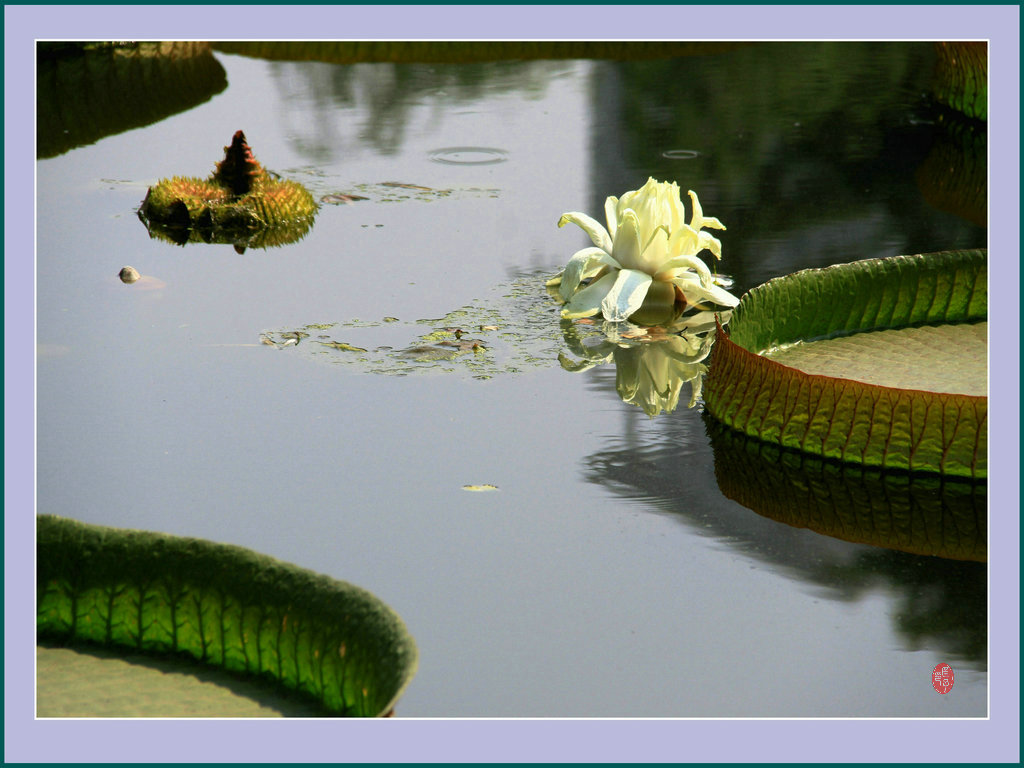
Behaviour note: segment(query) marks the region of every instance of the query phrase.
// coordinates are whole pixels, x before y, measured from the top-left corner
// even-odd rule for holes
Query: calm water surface
[[[568,60],[462,65],[277,63],[218,52],[228,87],[198,107],[38,162],[38,509],[95,523],[149,529],[239,544],[368,588],[400,612],[420,647],[421,668],[399,705],[400,716],[984,716],[987,712],[985,568],[848,543],[771,521],[722,496],[700,407],[650,418],[616,394],[614,366],[569,374],[556,361],[563,342],[542,282],[588,241],[575,227],[556,228],[560,213],[578,209],[603,219],[603,200],[658,177],[698,191],[706,213],[725,221],[723,269],[737,278],[736,292],[797,269],[876,256],[984,246],[986,231],[926,203],[917,177],[935,131],[923,107],[931,63],[930,46],[749,45],[713,55],[641,62]],[[149,185],[168,175],[207,175],[238,128],[263,164],[322,195],[357,194],[369,200],[323,207],[310,234],[289,247],[238,253],[229,245],[174,246],[151,238],[134,214]],[[274,349],[259,337],[320,323],[332,338],[365,347],[409,345],[456,309],[491,305],[512,339],[485,379],[465,365],[399,376],[371,372],[312,343]],[[954,665],[957,685],[944,697],[933,692],[929,673],[939,661]],[[116,274],[127,263],[161,283],[122,285]],[[933,606],[956,604],[954,620],[935,622]],[[470,494],[468,484],[493,484],[498,491]]]

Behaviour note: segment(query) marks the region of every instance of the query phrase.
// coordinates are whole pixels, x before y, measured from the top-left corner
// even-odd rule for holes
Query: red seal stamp
[[[947,694],[954,684],[954,672],[951,666],[945,663],[940,663],[935,666],[932,673],[932,684],[937,693],[942,694]]]

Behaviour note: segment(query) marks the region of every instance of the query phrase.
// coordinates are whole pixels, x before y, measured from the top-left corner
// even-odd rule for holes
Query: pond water
[[[576,227],[556,228],[561,213],[577,209],[603,219],[603,198],[640,187],[650,175],[698,192],[705,212],[724,221],[722,269],[735,279],[735,293],[794,270],[871,257],[986,246],[986,229],[934,204],[928,161],[942,140],[928,105],[932,44],[780,43],[727,46],[679,58],[625,61],[578,59],[458,64],[277,62],[217,51],[227,85],[193,108],[38,161],[38,509],[94,523],[156,530],[238,544],[368,588],[401,614],[420,648],[420,670],[397,707],[399,717],[985,717],[987,709],[986,565],[903,553],[849,542],[771,520],[727,498],[720,489],[707,425],[699,405],[651,417],[618,395],[614,364],[569,373],[557,361],[567,344],[543,282],[589,241]],[[325,203],[307,236],[282,248],[236,250],[229,244],[176,246],[150,237],[135,213],[149,185],[174,174],[206,176],[240,128],[263,165],[341,204]],[[451,325],[462,327],[486,348],[448,361],[398,361],[380,348],[404,349]],[[935,695],[930,672],[941,661],[954,666],[957,685],[947,696]],[[129,263],[150,280],[124,285],[117,272]],[[300,330],[310,334],[292,345],[262,343]],[[378,352],[361,358],[318,339]]]

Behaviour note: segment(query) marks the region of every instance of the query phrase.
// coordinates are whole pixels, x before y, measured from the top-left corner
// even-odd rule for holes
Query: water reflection
[[[593,115],[588,136],[594,158],[590,201],[579,201],[582,210],[601,210],[608,190],[635,188],[648,175],[700,188],[702,199],[730,228],[729,262],[741,291],[780,274],[860,258],[984,246],[986,238],[983,225],[984,133],[975,129],[971,141],[941,125],[930,97],[936,55],[933,43],[822,43],[767,43],[704,49],[710,55],[589,62]],[[576,63],[559,60],[495,61],[458,65],[420,59],[420,63],[304,64],[274,60],[268,69],[279,95],[281,120],[296,149],[314,166],[349,161],[368,149],[380,155],[399,154],[415,121],[436,126],[475,112],[482,100],[518,93],[540,100],[554,78],[566,77]],[[937,196],[934,169],[950,158],[953,149],[964,172],[955,175],[968,199],[956,208]],[[331,58],[288,50],[275,48],[280,58]],[[667,99],[661,83],[673,82],[672,97]],[[242,50],[232,44],[216,44],[221,51]],[[509,147],[478,145],[499,154]],[[932,179],[919,185],[919,174]]]
[[[923,197],[931,205],[939,210],[948,212],[980,227],[987,227],[987,132],[982,124],[943,115],[936,123],[936,133],[934,143],[928,155],[917,170],[916,178]]]
[[[408,131],[420,110],[428,111],[427,122],[435,124],[452,116],[452,109],[469,109],[489,96],[520,93],[532,99],[542,99],[551,80],[565,72],[567,64],[553,61],[491,62],[474,64],[384,64],[316,65],[273,62],[269,70],[285,108],[281,114],[297,150],[315,164],[325,165],[341,161],[367,146],[382,155],[400,154]],[[501,162],[507,153],[506,147],[441,147],[433,151],[437,162],[465,162],[470,150],[475,161]]]
[[[435,150],[430,153],[430,159],[435,162],[451,165],[490,165],[507,161],[508,154],[505,150],[485,147],[449,147]]]
[[[704,425],[698,410],[685,410],[650,423],[653,428],[645,432],[633,417],[627,418],[621,435],[607,439],[605,447],[589,456],[585,463],[585,478],[625,498],[641,500],[651,509],[676,516],[695,531],[752,560],[769,564],[773,572],[782,573],[811,587],[820,595],[843,602],[865,599],[879,590],[888,593],[896,603],[891,613],[894,627],[910,649],[930,648],[982,670],[986,665],[987,610],[987,571],[984,563],[957,561],[842,542],[831,536],[815,536],[800,528],[768,520],[735,503],[723,502],[714,481],[707,485]],[[985,539],[983,518],[964,513],[962,503],[959,509],[949,508],[944,514],[955,518],[962,535],[945,537],[957,541],[965,551],[976,554]],[[879,525],[906,517],[907,526],[937,521],[922,519],[935,513],[919,504],[928,491],[916,488],[914,499],[877,517]],[[795,486],[794,493],[814,496],[822,485],[808,487],[799,477],[789,476],[786,481]],[[864,510],[841,511],[832,506],[836,518],[859,514],[862,529],[871,525]],[[964,502],[976,513],[986,505],[975,492]],[[928,532],[941,541],[944,533],[928,527]],[[871,512],[878,515],[883,503],[873,502]],[[971,532],[962,528],[966,517],[975,528]],[[608,386],[606,372],[594,385]],[[952,507],[948,497],[936,506]],[[856,503],[864,500],[851,491]]]
[[[931,43],[889,44],[859,43],[765,43],[698,59],[596,64],[592,97],[595,116],[590,208],[600,208],[605,189],[630,188],[639,182],[635,171],[700,189],[702,203],[729,225],[728,264],[741,292],[771,278],[803,269],[871,257],[985,246],[983,213],[984,132],[956,133],[943,126],[929,97],[935,52]],[[858,600],[882,589],[894,598],[893,624],[909,648],[933,647],[982,669],[986,666],[986,565],[849,543],[761,517],[738,503],[722,501],[712,458],[705,455],[707,435],[696,410],[680,410],[644,425],[638,410],[624,411],[624,428],[585,461],[589,481],[673,516],[722,545],[837,600]],[[985,502],[976,489],[962,499],[968,512],[923,489],[912,498],[890,494],[884,500],[901,502],[882,511],[875,496],[856,496],[890,522],[895,508],[909,527],[902,530],[913,543],[937,543],[961,556],[984,558]],[[819,493],[837,493],[823,478],[808,486],[806,479],[790,477],[791,491],[820,504]],[[590,387],[611,391],[611,369],[594,369]],[[852,519],[862,532],[875,533],[864,513]],[[835,534],[844,518],[837,514],[823,532]],[[671,151],[688,148],[697,155],[683,160]],[[674,83],[673,98],[665,98],[664,82]],[[759,501],[756,488],[744,498]],[[951,519],[959,527],[941,528]]]
[[[310,41],[292,42],[270,41],[226,41],[213,44],[217,50],[276,61],[316,61],[343,64],[366,62],[402,63],[467,64],[479,62],[574,59],[644,59],[699,55],[730,50],[746,44],[733,42],[577,41],[430,41]]]
[[[690,384],[688,407],[693,408],[700,396],[703,377],[708,370],[704,362],[711,350],[715,331],[714,312],[703,311],[679,316],[675,321],[662,326],[642,327],[629,322],[614,323],[606,321],[596,323],[588,319],[574,321],[561,319],[563,337],[568,348],[579,359],[575,360],[560,352],[557,358],[563,369],[572,372],[581,372],[602,364],[613,363],[616,371],[616,390],[623,401],[640,407],[651,418],[663,412],[670,413],[676,409],[683,386]],[[729,312],[722,317],[727,323]]]
[[[987,666],[987,570],[983,563],[951,562],[937,558],[907,555],[892,551],[878,550],[862,553],[852,565],[828,568],[820,576],[833,582],[835,588],[847,599],[863,599],[872,589],[883,588],[896,599],[892,614],[895,627],[911,649],[934,648],[951,657],[965,661],[974,669],[984,670]]]
[[[75,147],[93,143],[107,136],[157,122],[169,116],[194,107],[224,90],[227,85],[225,70],[214,57],[210,45],[202,42],[84,43],[39,42],[37,53],[37,158],[57,156]]]
[[[705,421],[714,454],[716,478],[723,495],[766,517],[796,527],[803,527],[840,539],[924,555],[984,562],[987,558],[987,484],[936,475],[904,473],[829,461],[747,437],[707,416]]]
[[[729,226],[728,265],[742,291],[773,277],[803,269],[871,257],[985,246],[986,236],[978,216],[960,206],[955,217],[944,215],[949,206],[932,207],[933,195],[925,194],[916,177],[934,150],[946,158],[944,131],[935,118],[936,107],[929,97],[936,55],[932,43],[824,43],[758,43],[719,55],[661,61],[600,62],[595,65],[593,101],[596,116],[591,209],[601,208],[604,190],[634,187],[641,180],[635,170],[700,190],[702,202]],[[965,172],[975,193],[984,187],[979,174]],[[669,153],[682,147],[697,154],[684,162]],[[673,83],[671,98],[666,98],[663,83]]]

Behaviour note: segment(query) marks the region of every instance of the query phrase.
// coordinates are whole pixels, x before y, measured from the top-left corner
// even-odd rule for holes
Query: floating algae
[[[330,325],[330,335],[321,336],[316,344],[299,346],[296,353],[358,372],[388,375],[447,374],[482,379],[555,366],[563,340],[559,327],[557,305],[550,301],[544,288],[545,275],[533,274],[519,277],[508,283],[494,287],[491,295],[448,313],[444,317],[409,321],[391,315],[378,320],[351,320]],[[322,324],[263,332],[261,338],[280,348],[297,346],[288,338],[326,328]]]

